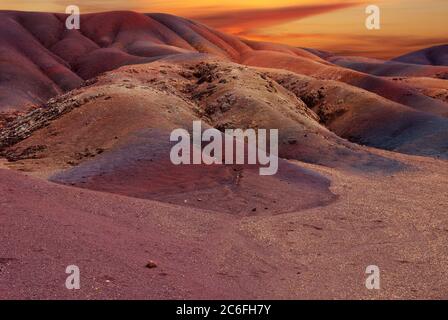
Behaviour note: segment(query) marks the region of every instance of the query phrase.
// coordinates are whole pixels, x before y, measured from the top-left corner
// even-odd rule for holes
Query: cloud
[[[448,37],[432,37],[410,36],[405,37],[401,36],[387,35],[383,35],[343,34],[303,34],[292,33],[288,34],[280,34],[275,36],[264,36],[263,41],[271,41],[278,42],[279,37],[284,42],[295,42],[297,46],[314,48],[334,53],[340,55],[358,55],[368,57],[384,59],[389,59],[406,53],[433,46],[448,43]],[[377,45],[381,42],[381,46]]]
[[[316,5],[304,5],[283,7],[264,9],[254,9],[236,10],[189,17],[214,28],[220,29],[222,31],[239,35],[243,35],[251,33],[258,28],[264,28],[297,20],[312,16],[342,9],[358,5],[359,2],[336,3]]]

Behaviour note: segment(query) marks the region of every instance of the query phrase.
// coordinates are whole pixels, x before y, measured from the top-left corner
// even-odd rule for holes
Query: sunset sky
[[[26,1],[16,0],[0,0],[0,9],[9,10],[64,12],[67,5],[77,4],[83,13],[100,11],[123,10],[132,10],[142,12],[165,12],[194,19],[226,32],[251,39],[283,43],[295,46],[308,47],[332,51],[343,54],[360,55],[382,58],[388,58],[429,46],[448,43],[447,27],[448,7],[448,0],[313,0],[250,0],[242,1],[230,0],[226,1],[218,0],[156,0],[152,1],[142,0],[58,0],[46,1],[30,0]],[[364,24],[366,16],[365,9],[368,4],[377,4],[381,9],[381,30],[367,30]]]

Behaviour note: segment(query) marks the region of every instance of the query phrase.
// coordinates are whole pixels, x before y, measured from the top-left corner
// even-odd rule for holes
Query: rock
[[[145,267],[149,269],[157,268],[157,265],[154,261],[150,260],[149,260]]]

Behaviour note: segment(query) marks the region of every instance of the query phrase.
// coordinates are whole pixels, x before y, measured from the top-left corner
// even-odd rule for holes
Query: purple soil
[[[145,199],[151,199],[180,205],[224,212],[235,215],[266,215],[293,212],[330,203],[336,197],[328,190],[330,183],[326,178],[310,171],[290,164],[280,158],[278,173],[273,176],[259,176],[259,165],[172,165],[169,156],[172,144],[168,142],[169,133],[162,133],[158,130],[151,130],[139,134],[123,145],[71,169],[56,174],[49,179],[51,181],[79,187]],[[285,196],[289,201],[284,201]]]

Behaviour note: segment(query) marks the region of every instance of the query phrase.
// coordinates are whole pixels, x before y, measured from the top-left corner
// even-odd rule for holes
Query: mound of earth
[[[329,56],[326,60],[342,67],[352,69],[361,72],[379,76],[387,76],[416,77],[426,77],[439,78],[443,79],[448,77],[448,67],[446,66],[427,65],[408,63],[398,61],[387,61],[369,58],[346,56]]]
[[[132,12],[112,12],[81,15],[81,30],[67,30],[65,26],[66,14],[59,14],[6,11],[0,11],[0,42],[2,46],[0,52],[0,111],[25,110],[31,105],[42,104],[52,97],[81,86],[83,82],[103,72],[112,70],[124,65],[146,63],[165,56],[199,52],[208,53],[226,60],[239,61],[242,54],[256,50],[272,50],[286,52],[292,55],[305,56],[310,59],[321,60],[303,50],[277,45],[267,45],[258,49],[235,37],[224,34],[192,21],[165,14],[143,14]]]
[[[444,44],[446,45],[441,45],[423,49],[400,56],[391,60],[402,62],[415,64],[426,65],[444,66],[448,66],[448,45]]]
[[[46,108],[38,109],[12,123],[0,134],[3,153],[12,168],[48,177],[52,181],[97,190],[203,208],[209,208],[236,214],[268,214],[289,212],[326,204],[335,198],[329,190],[329,181],[311,172],[295,167],[280,159],[278,174],[272,177],[259,176],[259,165],[247,166],[174,166],[170,160],[170,132],[178,128],[191,129],[193,121],[201,120],[206,128],[214,127],[223,130],[230,128],[280,128],[280,157],[288,156],[293,145],[301,158],[314,159],[340,167],[362,167],[377,161],[378,170],[396,170],[400,165],[394,161],[373,155],[339,138],[317,122],[315,114],[297,97],[258,71],[230,63],[166,64],[156,62],[146,65],[125,67],[97,78],[91,85],[73,91],[50,101]],[[332,153],[334,149],[340,154],[341,162],[335,161]],[[285,202],[280,200],[289,193],[292,200]],[[281,108],[275,108],[280,102]]]
[[[65,25],[66,15],[58,14],[6,11],[0,11],[1,25],[0,37],[3,49],[0,53],[0,69],[2,76],[0,83],[0,112],[26,111],[30,106],[43,104],[50,98],[83,85],[84,81],[124,65],[146,63],[162,58],[179,56],[179,59],[189,59],[193,53],[205,53],[225,61],[232,61],[240,64],[290,70],[297,73],[324,79],[341,81],[375,93],[395,102],[401,103],[422,111],[443,115],[448,114],[448,103],[428,97],[411,88],[389,80],[337,66],[325,60],[308,50],[269,43],[249,41],[219,32],[199,23],[182,18],[165,14],[143,14],[132,12],[110,12],[81,15],[81,30],[66,30]],[[429,68],[410,67],[404,73],[409,76],[434,76],[442,77],[447,71],[441,68],[436,75],[434,70]],[[359,70],[368,72],[368,67],[360,67]]]

